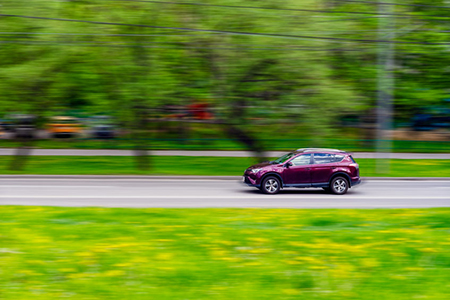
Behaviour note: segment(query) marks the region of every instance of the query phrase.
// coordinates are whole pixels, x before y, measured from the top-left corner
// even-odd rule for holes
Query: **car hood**
[[[258,169],[268,166],[273,165],[269,162],[264,162],[262,163],[256,164],[249,167],[248,170],[257,169]]]

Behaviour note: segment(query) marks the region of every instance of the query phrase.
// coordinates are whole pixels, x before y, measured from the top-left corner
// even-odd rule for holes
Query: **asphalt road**
[[[234,180],[201,180],[185,179],[181,180],[165,179],[50,179],[41,178],[31,179],[5,178],[0,181],[0,205],[29,205],[83,207],[81,206],[142,208],[149,207],[188,208],[225,207],[248,208],[415,208],[450,207],[450,181],[407,181],[391,180],[369,181],[350,190],[347,195],[339,196],[328,194],[320,189],[287,189],[276,195],[263,195],[257,189],[248,187]]]
[[[36,156],[131,156],[135,154],[132,150],[110,150],[68,149],[33,149],[30,154]],[[199,156],[222,157],[251,157],[253,153],[245,151],[197,151],[175,150],[158,150],[149,152],[151,155],[160,156]],[[404,159],[450,159],[450,153],[380,153],[380,154],[368,152],[356,152],[352,154],[356,159],[361,158],[381,158]],[[17,150],[12,148],[0,148],[0,156],[15,155]],[[287,153],[286,151],[272,151],[267,153],[267,157],[279,157]]]

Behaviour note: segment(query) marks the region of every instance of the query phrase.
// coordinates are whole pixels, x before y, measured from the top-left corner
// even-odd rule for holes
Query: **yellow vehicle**
[[[51,121],[48,125],[48,129],[50,133],[53,137],[70,137],[79,135],[82,131],[82,125],[77,118],[65,116],[56,116],[58,117],[53,117]]]

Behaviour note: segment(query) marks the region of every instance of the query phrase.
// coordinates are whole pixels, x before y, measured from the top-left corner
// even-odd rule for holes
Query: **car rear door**
[[[335,161],[338,159],[335,154],[319,153],[314,153],[313,160],[313,164],[311,167],[311,180],[312,184],[324,183],[328,183],[328,182],[332,175],[335,171],[337,167]]]

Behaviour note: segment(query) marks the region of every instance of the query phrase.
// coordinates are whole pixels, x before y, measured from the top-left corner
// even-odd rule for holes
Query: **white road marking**
[[[238,199],[249,199],[268,200],[279,199],[279,197],[266,195],[258,196],[186,196],[181,195],[167,196],[104,196],[100,195],[94,196],[71,196],[63,195],[59,196],[53,195],[46,196],[12,195],[0,195],[0,199],[73,199],[231,199],[229,200]],[[436,200],[450,200],[450,197],[392,197],[381,196],[377,197],[372,197],[350,196],[351,197],[342,198],[342,200],[415,200],[419,199]],[[342,197],[333,195],[325,196],[304,195],[298,194],[300,195],[280,195],[285,200],[307,200],[311,199],[328,200],[332,199],[338,201]]]
[[[14,181],[18,182],[23,181],[55,181],[59,182],[66,181],[98,182],[110,181],[116,182],[120,181],[131,182],[129,181],[138,182],[147,182],[158,181],[173,182],[171,181],[180,182],[221,182],[226,183],[235,182],[242,186],[246,186],[239,177],[234,178],[230,179],[187,179],[189,178],[177,179],[151,178],[145,179],[128,179],[110,178],[100,179],[96,178],[91,179],[87,178],[53,178],[49,179],[31,178],[0,178],[0,182],[0,186],[4,186],[1,182],[6,181]],[[439,183],[449,183],[450,185],[450,180],[362,180],[362,187],[366,183],[374,184],[379,183],[412,183],[416,184]],[[358,184],[355,188],[360,186]]]
[[[0,189],[1,187],[6,188],[111,188],[115,186],[105,186],[107,185],[99,186],[95,186],[85,185],[81,186],[73,185],[61,186],[63,185],[1,185],[0,183]]]

